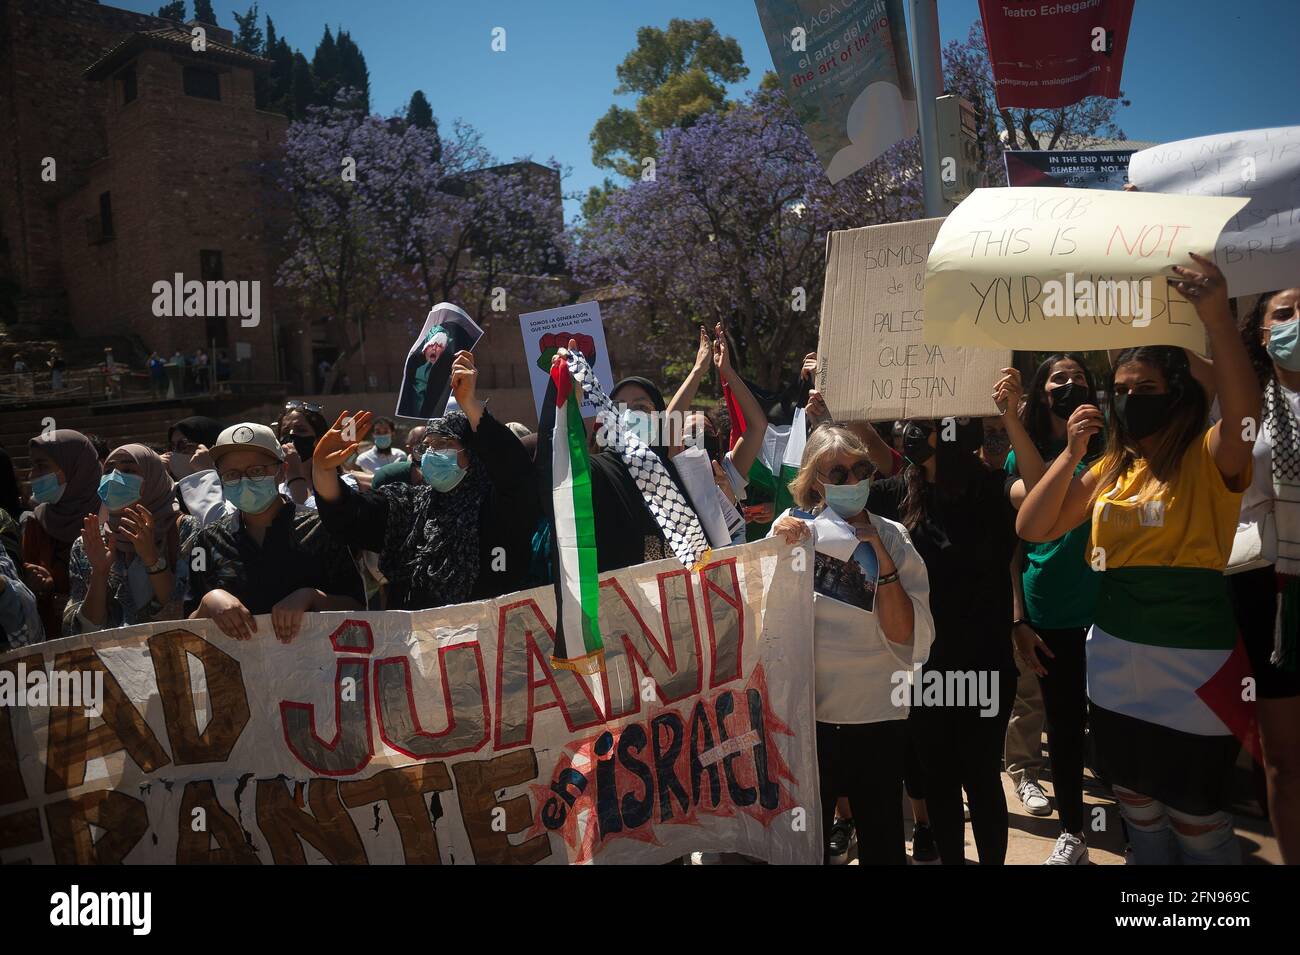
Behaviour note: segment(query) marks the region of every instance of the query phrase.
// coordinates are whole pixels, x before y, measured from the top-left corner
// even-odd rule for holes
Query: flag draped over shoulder
[[[557,613],[553,666],[588,673],[598,672],[603,666],[603,646],[598,621],[598,585],[597,552],[586,429],[581,413],[578,390],[566,362],[557,358],[552,364],[539,432],[542,443],[537,460],[550,469],[553,572]]]

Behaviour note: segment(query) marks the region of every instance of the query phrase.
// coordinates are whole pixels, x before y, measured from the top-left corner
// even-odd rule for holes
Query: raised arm
[[[1226,281],[1218,267],[1211,260],[1191,252],[1198,268],[1172,267],[1182,280],[1170,284],[1193,303],[1209,336],[1214,358],[1212,369],[1221,415],[1211,432],[1209,446],[1221,475],[1230,485],[1246,472],[1250,464],[1260,416],[1261,396],[1257,377],[1229,310]]]
[[[722,379],[730,388],[745,418],[746,430],[730,452],[733,465],[741,475],[747,475],[761,450],[767,426],[767,417],[756,398],[732,365],[723,326],[720,322],[716,327],[713,345],[713,359]]]
[[[667,406],[668,421],[680,421],[689,411],[700,386],[707,375],[711,363],[712,345],[705,327],[701,324],[699,343],[694,364],[690,372],[674,394]]]
[[[1068,442],[1066,451],[1057,456],[1043,477],[1027,495],[1016,516],[1016,533],[1025,541],[1042,542],[1054,540],[1088,519],[1095,481],[1089,471],[1075,477],[1075,471],[1086,453],[1088,442],[1092,435],[1100,431],[1104,424],[1100,411],[1093,405],[1084,405],[1074,411],[1067,424]]]
[[[1029,489],[1036,485],[1046,471],[1046,465],[1024,426],[1019,414],[1020,402],[1023,396],[1023,388],[1019,371],[1013,368],[1004,368],[1000,379],[995,383],[993,397],[1016,455],[1016,467],[1021,479],[1013,484],[1009,496],[1012,506],[1018,509]]]

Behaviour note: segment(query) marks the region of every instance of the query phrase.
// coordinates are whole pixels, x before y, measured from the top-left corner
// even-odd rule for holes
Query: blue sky
[[[711,18],[721,33],[739,41],[751,76],[733,92],[754,87],[771,63],[753,0],[501,0],[478,4],[432,0],[260,0],[260,11],[271,16],[279,33],[310,58],[327,22],[347,29],[363,51],[370,71],[373,109],[386,115],[403,109],[414,89],[424,89],[440,122],[463,118],[482,132],[487,145],[503,162],[526,154],[543,161],[553,156],[572,171],[564,185],[566,192],[584,191],[609,174],[592,166],[588,137],[592,126],[617,98],[629,106],[633,97],[614,98],[615,67],[634,46],[638,26],[666,26],[671,18]],[[1219,0],[1138,0],[1124,66],[1123,90],[1134,105],[1119,111],[1120,125],[1131,138],[1158,142],[1217,132],[1300,123],[1295,49],[1300,41],[1300,4],[1293,0],[1255,0],[1229,4]],[[978,0],[939,0],[942,42],[964,38],[979,13]],[[219,24],[234,29],[233,9],[246,10],[253,0],[213,0]],[[155,13],[161,0],[106,0],[110,5]],[[491,30],[498,26],[506,28],[507,51],[491,52]],[[566,219],[577,210],[571,201]]]

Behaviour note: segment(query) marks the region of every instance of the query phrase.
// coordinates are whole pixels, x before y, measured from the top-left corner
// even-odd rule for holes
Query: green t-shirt
[[[1093,622],[1101,576],[1093,571],[1087,560],[1087,550],[1091,521],[1086,520],[1077,527],[1055,540],[1042,543],[1024,542],[1025,562],[1022,578],[1026,615],[1031,623],[1046,629],[1063,629],[1089,626]],[[1017,474],[1013,449],[1006,459],[1005,468],[1008,474]],[[1087,469],[1087,463],[1081,462],[1076,470],[1076,475]]]

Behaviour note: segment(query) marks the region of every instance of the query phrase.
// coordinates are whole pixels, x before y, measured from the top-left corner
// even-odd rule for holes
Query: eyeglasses
[[[242,478],[246,477],[251,480],[260,480],[272,475],[278,470],[278,466],[258,465],[247,468],[242,471],[234,469],[227,470],[220,472],[219,477],[222,484],[227,485],[238,484]]]
[[[867,461],[859,461],[850,469],[845,469],[842,465],[837,465],[824,475],[819,473],[819,478],[826,484],[840,485],[844,483],[851,473],[857,482],[869,479],[874,475],[876,469]]]
[[[323,414],[323,410],[322,406],[312,403],[296,399],[287,401],[284,406],[285,411],[296,410],[300,410],[316,414]]]
[[[441,451],[448,450],[456,452],[462,450],[461,446],[452,439],[448,438],[433,438],[425,441],[416,449],[417,453],[422,455],[425,451]]]

